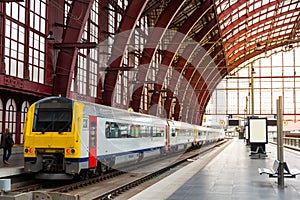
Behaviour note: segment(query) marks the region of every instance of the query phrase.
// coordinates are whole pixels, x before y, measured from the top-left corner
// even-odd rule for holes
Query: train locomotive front
[[[24,168],[25,172],[37,173],[42,171],[43,178],[50,179],[64,179],[73,178],[73,175],[79,173],[80,168],[78,160],[80,159],[80,133],[82,122],[81,118],[83,110],[83,105],[78,102],[74,102],[69,99],[61,97],[50,97],[41,100],[31,105],[27,114],[24,129]]]
[[[87,178],[93,175],[102,173],[112,168],[118,169],[123,167],[164,153],[166,148],[167,126],[167,121],[156,117],[95,104],[87,102],[83,102],[62,97],[50,97],[41,100],[33,104],[30,108],[27,114],[24,130],[24,170],[28,173],[36,173],[36,178],[43,179],[72,179],[76,177],[83,178]]]

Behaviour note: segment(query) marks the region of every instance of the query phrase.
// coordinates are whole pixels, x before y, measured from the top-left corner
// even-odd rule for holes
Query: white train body
[[[83,176],[87,176],[93,173],[101,173],[111,168],[116,168],[125,166],[131,163],[135,163],[152,157],[186,149],[193,145],[208,142],[213,142],[224,138],[224,133],[209,129],[204,127],[192,125],[187,123],[167,120],[152,116],[123,110],[87,102],[83,102],[60,97],[50,97],[41,100],[33,104],[28,112],[24,130],[24,149],[25,171],[39,174],[40,178],[58,179],[65,178],[72,178],[78,175]]]

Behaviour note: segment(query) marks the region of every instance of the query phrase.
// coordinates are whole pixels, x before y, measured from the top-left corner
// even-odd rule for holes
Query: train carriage
[[[156,117],[130,112],[95,104],[71,100],[66,98],[58,97],[50,97],[37,102],[31,106],[27,115],[26,124],[24,131],[24,149],[25,171],[30,172],[43,172],[43,176],[47,178],[67,178],[70,174],[70,179],[75,174],[85,173],[86,169],[94,169],[102,172],[110,167],[116,167],[128,162],[137,161],[148,157],[155,152],[158,154],[165,148],[166,121]]]
[[[195,141],[195,136],[194,138],[195,132],[195,126],[184,122],[181,122],[172,120],[168,120],[169,128],[169,146],[172,151],[184,150],[192,146]]]
[[[171,121],[153,116],[138,113],[105,106],[88,102],[84,102],[61,97],[48,97],[37,102],[31,105],[27,114],[24,129],[24,168],[25,172],[36,173],[38,178],[49,179],[69,179],[78,176],[82,178],[88,177],[92,174],[97,174],[102,173],[111,168],[117,168],[141,161],[155,156],[159,156],[176,151],[185,150],[198,140],[195,126],[187,123],[181,122]]]

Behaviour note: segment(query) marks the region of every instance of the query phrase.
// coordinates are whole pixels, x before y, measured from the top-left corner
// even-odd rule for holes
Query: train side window
[[[83,118],[82,127],[84,128],[88,128],[88,119],[87,118]]]
[[[130,131],[131,133],[131,137],[135,137],[136,138],[140,137],[140,133],[139,135],[140,130],[140,126],[138,125],[131,125],[130,130],[132,131]]]
[[[165,129],[164,127],[159,127],[161,128],[158,128],[160,136],[160,137],[164,137],[164,133]]]
[[[140,126],[140,137],[145,137],[146,135],[146,127],[144,126]]]
[[[118,124],[114,122],[106,122],[106,129],[105,133],[107,138],[120,138],[121,136]]]
[[[155,137],[163,137],[164,135],[164,128],[162,127],[152,127],[152,136]]]
[[[130,131],[131,137],[137,137],[135,134],[135,126],[133,125],[130,126]]]
[[[113,122],[112,124],[111,122],[111,127],[110,134],[111,138],[120,138],[121,136],[119,129],[119,127],[117,123]]]
[[[159,128],[155,127],[152,127],[152,137],[158,137],[158,130],[157,129]]]
[[[171,136],[174,137],[176,136],[176,132],[177,132],[175,128],[172,128],[171,131]]]
[[[120,137],[124,138],[131,137],[130,130],[129,132],[130,128],[129,130],[129,124],[118,124],[119,126]]]
[[[146,137],[152,137],[152,127],[150,126],[146,126]]]
[[[106,126],[105,131],[106,138],[109,138],[110,134],[110,123],[108,122],[106,122],[105,128]]]

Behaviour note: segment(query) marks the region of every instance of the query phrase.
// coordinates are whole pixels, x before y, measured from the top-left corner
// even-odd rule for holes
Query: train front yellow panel
[[[80,158],[80,140],[82,121],[83,108],[83,104],[79,102],[74,102],[72,110],[72,122],[70,125],[70,130],[66,131],[57,132],[51,131],[36,131],[34,126],[37,126],[37,120],[35,117],[37,114],[36,103],[31,106],[27,114],[26,120],[24,128],[24,157],[36,157],[38,152],[43,153],[63,153],[65,158]]]

